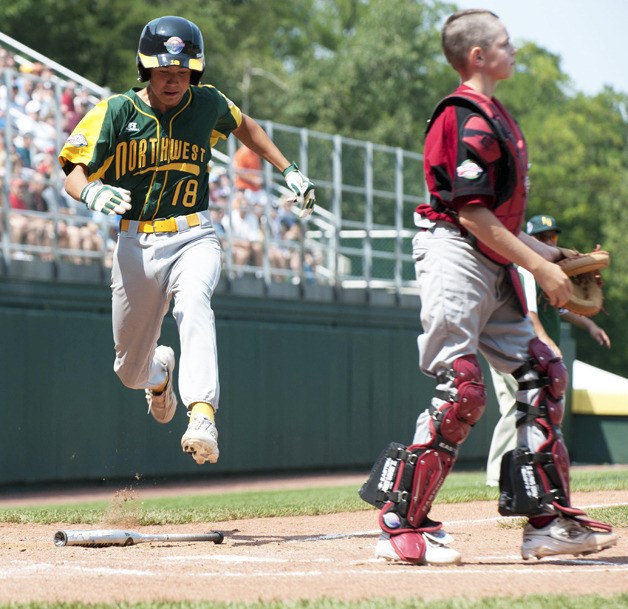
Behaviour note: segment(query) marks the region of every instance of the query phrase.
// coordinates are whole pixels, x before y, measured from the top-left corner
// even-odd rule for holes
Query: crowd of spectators
[[[320,261],[320,253],[310,247],[304,247],[302,225],[293,208],[294,204],[287,196],[271,194],[267,188],[250,189],[237,179],[231,180],[227,167],[217,166],[210,171],[210,206],[213,225],[221,242],[225,267],[231,278],[239,277],[248,272],[263,276],[264,254],[266,250],[272,281],[300,283],[302,275],[309,284],[316,282],[316,267]],[[237,170],[234,164],[233,171],[237,177]],[[260,177],[262,170],[257,170]]]
[[[117,237],[118,219],[94,213],[67,195],[62,187],[64,177],[56,159],[57,151],[85,113],[100,100],[87,89],[70,80],[62,78],[42,63],[28,61],[0,46],[0,243],[13,259],[53,261],[56,257],[74,264],[111,264],[111,256]],[[298,283],[303,276],[308,282],[314,282],[319,258],[312,249],[304,250],[302,226],[289,201],[279,194],[272,194],[264,181],[261,159],[242,145],[235,153],[231,168],[217,165],[212,168],[209,187],[212,219],[223,248],[224,264],[231,279],[247,274],[263,275],[266,259],[274,281]]]
[[[34,258],[54,260],[55,250],[64,252],[62,258],[76,264],[90,263],[100,258],[105,250],[104,234],[107,228],[106,221],[96,217],[82,205],[67,196],[61,187],[63,177],[55,155],[61,144],[88,108],[98,101],[85,89],[72,82],[64,82],[41,62],[16,61],[16,56],[4,48],[0,48],[0,189],[3,196],[1,210],[10,209],[10,213],[1,215],[0,237],[7,239],[11,258],[30,260]]]

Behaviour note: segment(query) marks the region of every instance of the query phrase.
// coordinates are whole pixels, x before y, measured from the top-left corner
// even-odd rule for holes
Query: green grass
[[[111,609],[179,609],[362,609],[548,609],[620,609],[628,607],[628,593],[609,596],[598,596],[590,595],[574,597],[561,595],[554,595],[496,598],[489,598],[477,600],[456,599],[439,601],[428,601],[418,600],[396,601],[389,599],[374,599],[366,601],[347,602],[328,599],[287,602],[255,602],[251,603],[233,602],[224,603],[212,602],[182,602],[176,603],[168,602],[118,603],[114,604],[100,603],[89,604],[79,603],[46,603],[0,604],[0,609]]]
[[[27,524],[31,523],[48,524],[61,522],[69,524],[116,524],[159,525],[218,522],[247,518],[278,517],[326,514],[374,509],[357,496],[357,485],[296,490],[241,492],[173,497],[138,501],[131,491],[112,492],[112,500],[58,505],[42,505],[0,509],[0,522]],[[454,472],[447,479],[437,498],[437,503],[459,503],[471,501],[497,501],[498,489],[486,487],[482,472]],[[628,470],[590,471],[574,471],[572,475],[572,492],[628,489]],[[588,512],[590,517],[606,521],[618,527],[628,527],[628,506],[594,509]],[[518,527],[518,520],[512,524]]]

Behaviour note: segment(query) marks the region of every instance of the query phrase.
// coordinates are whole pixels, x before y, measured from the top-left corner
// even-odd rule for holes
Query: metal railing
[[[317,201],[314,212],[305,223],[303,246],[317,251],[319,259],[317,266],[317,280],[337,287],[372,290],[381,289],[400,293],[414,290],[414,272],[411,254],[411,240],[415,233],[413,226],[413,212],[416,205],[424,201],[426,196],[422,170],[422,155],[410,151],[261,120],[263,127],[288,158],[296,160],[301,170],[315,182]],[[282,178],[268,163],[264,163],[263,173],[270,192],[282,192]],[[235,142],[229,140],[226,155],[231,160],[235,151]]]
[[[223,240],[225,274],[231,279],[252,275],[266,285],[278,282],[304,285],[313,283],[347,289],[382,290],[396,294],[414,291],[414,273],[411,255],[411,240],[414,234],[412,219],[415,206],[426,200],[421,155],[411,151],[266,121],[259,122],[288,159],[297,161],[301,170],[315,182],[317,201],[314,212],[307,220],[298,221],[301,229],[298,239],[285,239],[272,230],[278,209],[289,192],[276,168],[264,162],[261,169],[265,198],[255,208],[261,225],[256,260],[239,261],[236,256],[237,244],[231,231],[226,231]],[[62,192],[63,175],[56,161],[56,154],[65,138],[59,100],[67,78],[88,88],[95,101],[108,92],[53,64],[54,76],[46,79],[15,69],[2,69],[0,86],[6,93],[0,97],[0,109],[7,118],[2,136],[8,152],[22,132],[10,99],[11,90],[16,81],[28,81],[31,89],[42,84],[53,91],[56,106],[47,121],[55,130],[55,166],[45,178],[45,186],[58,202],[45,212],[12,208],[9,202],[15,173],[14,156],[7,153],[2,171],[1,200],[1,248],[5,268],[9,270],[15,260],[39,259],[54,265],[62,261],[72,264],[96,264],[106,270],[110,265],[117,228],[110,217],[87,212]],[[237,142],[230,138],[213,151],[212,169],[226,174],[232,186],[237,172],[232,162]],[[97,231],[99,247],[95,249],[69,246],[65,238],[68,228]],[[14,239],[15,227],[21,221],[39,223],[46,240]],[[210,202],[210,209],[231,218],[237,204],[233,188],[224,205]],[[14,42],[11,47],[21,58],[19,64],[23,66],[25,50]],[[277,250],[289,261],[284,267],[274,263]],[[46,62],[41,55],[32,55],[29,59]]]

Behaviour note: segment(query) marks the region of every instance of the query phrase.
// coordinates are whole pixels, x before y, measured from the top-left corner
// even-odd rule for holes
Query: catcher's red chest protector
[[[510,232],[516,235],[521,229],[527,204],[528,178],[527,174],[528,160],[525,139],[517,124],[497,100],[488,98],[468,87],[461,87],[454,93],[444,98],[434,110],[426,131],[426,180],[431,196],[430,204],[436,219],[446,219],[448,214],[454,210],[449,206],[454,198],[466,196],[487,196],[494,199],[494,205],[491,210]],[[429,134],[438,117],[449,107],[455,107],[456,119],[454,129],[458,130],[457,151],[444,150],[439,138],[429,138]],[[477,248],[494,261],[503,264],[510,262],[485,245],[477,241]],[[448,154],[455,154],[457,158],[447,160]],[[424,206],[419,206],[418,213],[425,213]],[[455,171],[445,165],[455,163]],[[491,131],[486,131],[487,123]]]

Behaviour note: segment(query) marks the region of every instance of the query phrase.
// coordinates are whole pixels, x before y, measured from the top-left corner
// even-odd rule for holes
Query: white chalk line
[[[366,536],[377,535],[381,534],[381,528],[376,530],[362,531],[338,534],[326,534],[303,538],[288,540],[287,543],[298,543],[318,541],[341,539]]]
[[[551,568],[539,568],[535,566],[533,569],[520,567],[506,568],[437,567],[402,565],[395,565],[395,568],[387,569],[358,569],[354,568],[342,569],[336,569],[331,573],[327,571],[312,570],[302,571],[286,571],[276,572],[272,571],[236,572],[232,571],[216,573],[206,572],[194,576],[203,575],[213,577],[217,575],[234,578],[261,577],[281,577],[285,578],[298,577],[326,577],[352,575],[375,575],[379,577],[396,576],[410,576],[428,575],[433,578],[435,574],[451,577],[463,577],[469,575],[520,575],[536,577],[545,573],[554,576],[560,574],[582,574],[582,568],[555,567]],[[605,573],[609,571],[609,565],[624,567],[613,571],[628,571],[628,566],[611,563],[604,563],[604,566],[597,568],[587,568],[586,574],[598,572]]]
[[[195,577],[205,576],[212,577],[243,578],[252,577],[259,578],[278,577],[287,578],[310,577],[324,577],[352,575],[358,576],[375,575],[381,577],[405,575],[412,573],[412,576],[437,574],[448,577],[456,577],[479,574],[497,575],[532,575],[536,577],[545,573],[552,575],[582,573],[581,566],[587,566],[587,574],[599,572],[628,572],[628,564],[602,560],[584,559],[551,559],[560,561],[560,566],[553,564],[546,567],[536,561],[525,564],[495,567],[490,566],[476,567],[463,566],[459,567],[419,566],[396,564],[384,569],[372,569],[367,566],[374,564],[389,565],[385,561],[374,558],[366,560],[341,560],[324,558],[302,559],[285,559],[259,558],[241,555],[188,555],[164,557],[159,561],[191,562],[197,564],[202,561],[206,567],[211,563],[217,565],[226,563],[233,564],[257,563],[272,564],[311,565],[334,563],[335,567],[332,573],[315,568],[305,570],[301,569],[294,571],[274,571],[260,570],[247,572],[206,568],[201,573],[194,569],[189,575]],[[144,577],[148,578],[164,576],[161,570],[102,567],[89,567],[77,565],[42,563],[26,563],[0,569],[0,579],[23,578],[45,572],[54,572],[55,576],[78,574],[83,575],[89,574],[111,576]],[[519,555],[508,556],[474,557],[475,560],[520,560]]]
[[[65,564],[61,565],[48,563],[30,563],[22,565],[17,565],[0,569],[0,580],[27,576],[33,573],[40,574],[45,571],[53,571],[56,576],[62,572],[70,575],[73,571],[82,575],[88,574],[107,575],[150,576],[162,575],[161,573],[148,570],[115,568],[107,567],[88,567],[80,565],[73,565]]]
[[[416,576],[427,575],[432,577],[436,574],[445,577],[462,577],[479,574],[496,576],[505,575],[517,575],[538,577],[543,574],[554,576],[559,575],[582,574],[582,565],[588,566],[586,573],[608,573],[610,568],[615,572],[628,571],[628,565],[605,561],[579,560],[560,561],[574,565],[543,567],[536,565],[532,568],[528,566],[498,567],[450,567],[394,565],[394,568],[374,569],[368,568],[368,563],[382,563],[374,559],[370,561],[350,561],[347,568],[341,568],[342,561],[334,561],[337,568],[332,572],[313,569],[290,571],[269,571],[261,570],[249,572],[226,570],[208,570],[190,572],[188,577],[214,577],[218,576],[228,578],[276,578],[329,577],[350,575],[359,576],[376,575],[380,577]],[[24,565],[9,569],[5,569],[0,572],[0,579],[19,578],[46,571],[54,572],[56,578],[75,573],[82,575],[88,574],[112,576],[147,577],[163,577],[163,573],[158,571],[131,569],[119,569],[107,567],[86,567],[67,565],[38,564],[35,570],[32,565]],[[317,560],[289,560],[290,564],[316,564]],[[180,574],[176,576],[183,579],[187,576]],[[355,568],[365,564],[367,568]],[[241,562],[248,562],[245,556]]]
[[[292,564],[310,564],[333,563],[337,565],[346,564],[352,566],[368,564],[388,564],[384,560],[374,558],[366,560],[362,559],[346,561],[335,559],[318,558],[314,559],[252,559],[247,556],[232,556],[227,560],[223,557],[206,556],[165,557],[160,560],[177,560],[183,562],[196,562],[200,560],[212,562],[246,563],[255,562]],[[548,557],[552,560],[567,565],[586,565],[617,568],[619,570],[628,570],[628,563],[621,563],[609,561],[590,559],[572,559]],[[518,561],[522,560],[520,555],[512,555],[508,556],[494,556],[490,557],[474,556],[474,560],[482,561],[487,560],[500,561],[507,560]],[[529,567],[525,565],[515,565],[513,569],[524,569],[529,573]],[[542,564],[535,561],[526,563],[528,565],[535,565]],[[411,565],[394,565],[409,568],[418,568]],[[433,570],[440,571],[443,567],[432,566]],[[499,573],[509,569],[509,567],[500,567]],[[431,568],[423,564],[422,569]],[[468,568],[464,566],[464,572],[469,572]],[[551,572],[557,572],[555,566]]]
[[[381,532],[380,528],[375,530],[370,530],[339,534],[327,534],[291,540],[287,543],[295,543],[330,540],[367,536],[372,535],[379,535]],[[442,526],[446,528],[453,525],[464,525],[479,524],[491,522],[500,523],[505,523],[510,521],[525,518],[522,516],[497,516],[487,518],[444,521]],[[618,507],[626,507],[628,504],[622,502],[620,503],[604,504],[584,506],[582,509],[592,509]]]
[[[231,563],[235,562],[268,563],[294,563],[298,562],[317,563],[325,563],[338,562],[334,559],[330,558],[298,559],[270,558],[271,557],[256,557],[237,555],[196,555],[192,556],[186,555],[184,556],[176,556],[162,557],[161,560],[166,561],[173,561],[186,562],[190,561],[195,562],[199,560],[219,562],[227,562]]]
[[[319,564],[323,563],[346,564],[354,566],[371,563],[386,564],[386,562],[378,558],[353,560],[341,560],[329,558],[298,559],[292,558],[271,558],[253,557],[241,555],[199,555],[187,556],[173,556],[160,558],[164,561],[191,562],[207,561],[209,562],[246,563],[289,564]],[[622,569],[628,569],[628,562],[626,564],[596,559],[575,559],[548,557],[552,560],[567,564],[579,565],[604,566]],[[473,556],[475,561],[518,561],[522,560],[521,555],[514,555]],[[536,560],[527,563],[527,565],[538,564]],[[412,568],[412,565],[400,565]],[[439,570],[443,567],[435,567]],[[424,564],[423,568],[428,568]]]

